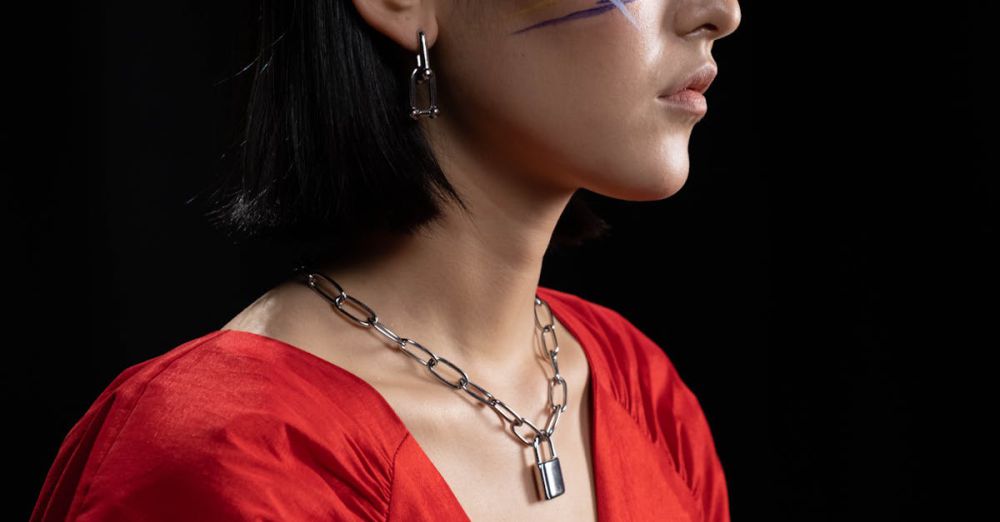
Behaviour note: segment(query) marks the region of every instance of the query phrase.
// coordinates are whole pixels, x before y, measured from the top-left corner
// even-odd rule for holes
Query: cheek
[[[464,45],[462,56],[457,56],[449,69],[456,78],[453,104],[461,104],[460,117],[466,129],[465,138],[473,139],[488,152],[502,155],[533,176],[550,178],[564,186],[581,185],[635,199],[640,193],[663,192],[663,169],[677,171],[683,168],[677,153],[683,154],[689,127],[678,124],[666,115],[656,98],[664,74],[654,66],[658,43],[651,30],[638,31],[624,19],[613,19],[605,15],[516,35],[480,37],[474,46]],[[491,45],[480,45],[488,38]]]
[[[490,149],[516,162],[521,170],[564,186],[583,186],[604,194],[625,199],[648,199],[641,194],[664,194],[664,183],[673,183],[663,176],[673,176],[685,168],[687,138],[691,126],[678,122],[646,89],[629,87],[628,82],[606,82],[606,77],[587,75],[574,76],[576,69],[569,68],[548,77],[548,81],[535,80],[531,89],[504,88],[493,91],[490,97],[496,104],[485,106],[479,114],[478,134],[486,140]]]
[[[632,178],[648,178],[674,158],[690,127],[668,113],[656,98],[658,82],[650,76],[653,71],[640,45],[592,47],[586,44],[536,53],[530,62],[508,64],[507,69],[517,73],[496,82],[505,86],[494,94],[503,106],[512,124],[521,130],[513,136],[529,136],[538,143],[542,152],[536,155],[565,166],[567,171],[564,176],[583,176],[593,183],[598,183],[602,177],[613,176],[621,182]],[[519,86],[512,78],[522,78]],[[576,55],[581,59],[567,59]]]
[[[546,115],[537,118],[533,124],[545,132],[540,138],[551,152],[551,157],[563,158],[564,171],[559,173],[563,182],[584,187],[607,196],[630,200],[659,199],[677,190],[688,167],[687,147],[692,126],[678,121],[676,116],[653,100],[630,104],[626,99],[617,104],[614,100],[573,111],[567,111],[564,117],[552,118]]]
[[[608,196],[629,200],[661,199],[677,191],[685,180],[688,167],[687,148],[692,126],[688,119],[656,99],[657,90],[634,76],[622,79],[636,70],[635,63],[618,60],[619,68],[611,70],[621,75],[593,73],[585,67],[564,68],[547,77],[548,83],[539,82],[529,95],[511,95],[509,116],[516,131],[511,136],[523,136],[526,141],[524,159],[529,168],[543,165],[546,169],[536,175],[554,177],[562,186],[581,186]]]

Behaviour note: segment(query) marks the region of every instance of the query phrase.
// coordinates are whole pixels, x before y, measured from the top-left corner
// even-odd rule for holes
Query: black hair
[[[416,57],[364,21],[350,0],[261,0],[253,79],[247,94],[239,142],[227,153],[236,165],[218,179],[206,215],[212,225],[237,242],[276,244],[299,253],[310,261],[324,262],[349,249],[358,249],[379,232],[410,234],[441,216],[441,203],[449,199],[465,210],[465,204],[442,172],[418,124],[409,117],[409,79]],[[611,227],[580,198],[592,194],[580,188],[573,196],[556,226],[549,249],[576,245],[605,234]]]

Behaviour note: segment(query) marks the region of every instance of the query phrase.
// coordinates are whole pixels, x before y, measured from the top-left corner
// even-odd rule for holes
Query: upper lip
[[[708,88],[714,80],[718,71],[717,66],[710,62],[698,68],[676,87],[672,90],[666,91],[659,96],[670,96],[687,89],[695,90],[703,94]]]

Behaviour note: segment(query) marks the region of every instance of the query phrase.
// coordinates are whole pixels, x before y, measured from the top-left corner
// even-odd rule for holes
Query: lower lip
[[[704,115],[707,111],[707,100],[703,94],[695,90],[690,89],[686,89],[669,96],[660,96],[659,99],[667,102],[672,105],[694,113]]]

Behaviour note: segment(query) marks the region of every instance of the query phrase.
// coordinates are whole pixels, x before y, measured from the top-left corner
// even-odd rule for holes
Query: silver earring
[[[424,31],[418,31],[420,48],[417,57],[417,67],[413,69],[410,79],[410,117],[416,121],[422,116],[427,116],[432,119],[437,117],[440,113],[437,104],[435,75],[430,67]],[[418,109],[416,106],[416,93],[417,85],[427,83],[429,92],[430,106],[425,109]]]

